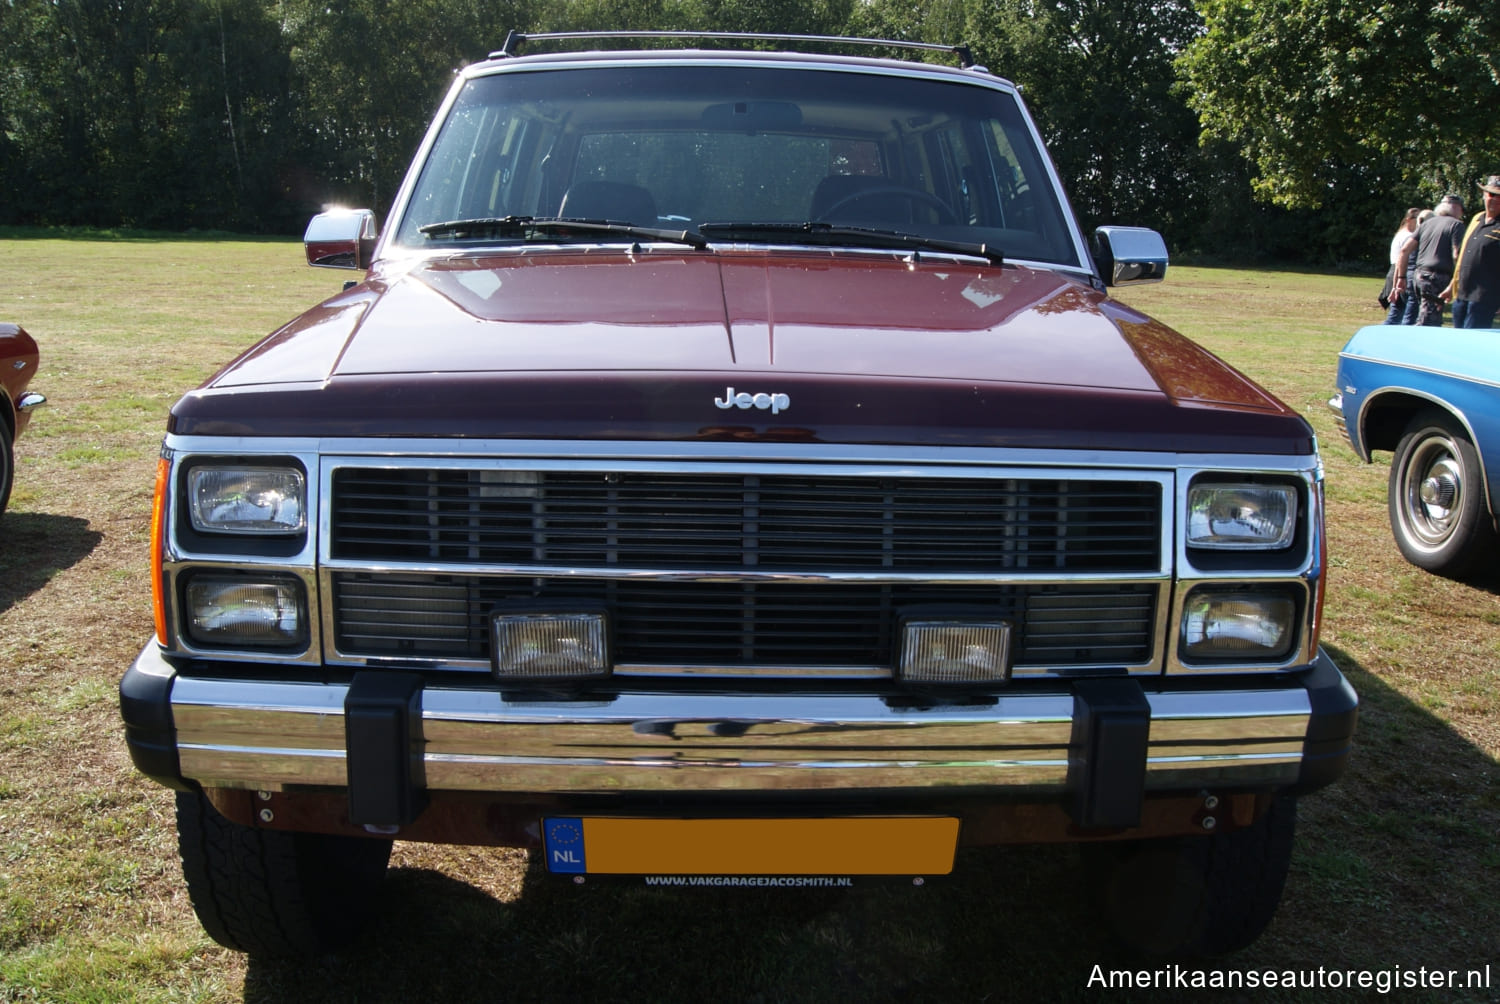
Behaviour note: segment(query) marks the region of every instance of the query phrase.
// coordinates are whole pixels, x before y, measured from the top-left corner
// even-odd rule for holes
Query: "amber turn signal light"
[[[151,579],[155,630],[158,643],[165,647],[168,643],[164,570],[165,539],[166,525],[165,519],[171,463],[170,459],[164,456],[158,460],[150,529],[151,545]]]

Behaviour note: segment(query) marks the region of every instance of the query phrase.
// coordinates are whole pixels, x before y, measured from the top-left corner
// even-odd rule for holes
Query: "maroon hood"
[[[1177,334],[1070,277],[1022,268],[907,260],[895,254],[722,252],[646,253],[573,249],[425,261],[405,271],[378,266],[368,282],[311,310],[236,360],[174,409],[174,432],[251,435],[403,435],[517,438],[719,439],[1167,450],[1203,449],[1277,453],[1310,453],[1312,432],[1303,421],[1241,375]]]

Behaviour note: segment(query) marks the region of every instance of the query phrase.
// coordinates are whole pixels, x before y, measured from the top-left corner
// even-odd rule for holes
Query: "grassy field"
[[[18,445],[17,488],[0,525],[0,1001],[271,1001],[666,1000],[1165,1000],[1177,993],[1102,994],[1088,983],[1095,968],[1127,965],[1095,931],[1074,852],[1066,847],[964,852],[957,879],[924,887],[874,886],[836,892],[695,893],[554,883],[529,870],[524,852],[397,845],[381,915],[358,952],[301,964],[249,961],[206,940],[190,910],[177,864],[171,794],[136,776],[125,755],[114,698],[117,679],[151,632],[146,535],[154,461],[170,403],[263,333],[338,288],[342,274],[306,269],[296,243],[173,239],[49,239],[0,234],[0,319],[22,323],[40,342],[43,362],[34,386],[52,399]],[[1327,410],[1338,348],[1357,325],[1379,322],[1378,278],[1176,268],[1165,285],[1128,290],[1125,298],[1210,347],[1304,413],[1317,429],[1327,463],[1332,574],[1324,641],[1364,698],[1358,750],[1345,782],[1303,801],[1296,856],[1281,911],[1265,937],[1221,966],[1241,970],[1465,970],[1489,965],[1500,989],[1500,580],[1473,587],[1432,577],[1402,562],[1385,523],[1385,462],[1362,466],[1339,438]],[[1259,991],[1215,999],[1276,1000],[1375,999],[1375,992]],[[1500,990],[1466,991],[1401,992],[1399,1000],[1495,1000]]]

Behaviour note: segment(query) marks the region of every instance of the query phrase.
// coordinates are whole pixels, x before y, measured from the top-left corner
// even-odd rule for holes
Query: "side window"
[[[933,163],[935,193],[954,209],[961,223],[968,225],[987,225],[991,219],[990,205],[993,200],[985,200],[979,170],[971,153],[972,145],[960,123],[951,123],[934,130],[927,137],[929,156]]]
[[[536,152],[545,139],[546,127],[539,121],[515,117],[503,126],[498,147],[496,163],[491,166],[481,188],[486,198],[483,215],[503,216],[508,214],[535,215],[545,180],[540,170],[533,169],[541,162]]]
[[[484,138],[494,127],[495,111],[482,105],[470,105],[455,112],[445,125],[441,136],[424,166],[418,199],[407,213],[407,240],[416,237],[415,226],[472,215],[464,212],[465,205],[473,198],[472,194],[482,162],[486,159]]]
[[[1015,150],[1000,122],[992,119],[986,123],[995,193],[998,198],[998,216],[993,225],[1007,228],[1035,231],[1039,229],[1035,199],[1029,180],[1020,170]]]
[[[401,240],[420,243],[418,226],[445,220],[535,214],[544,180],[538,166],[549,129],[545,122],[521,115],[506,114],[494,107],[474,104],[455,110],[423,168],[417,194],[403,221]]]

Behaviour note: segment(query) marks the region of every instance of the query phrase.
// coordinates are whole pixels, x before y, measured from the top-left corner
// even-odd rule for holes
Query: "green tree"
[[[1199,31],[1199,22],[1190,0],[1123,0],[938,0],[918,6],[899,0],[873,0],[856,12],[855,29],[871,34],[928,41],[968,42],[980,63],[1023,86],[1028,103],[1077,209],[1087,225],[1117,222],[1156,226],[1177,246],[1192,244],[1200,227],[1200,200],[1209,198],[1206,186],[1213,177],[1197,144],[1197,119],[1175,88],[1174,59]]]
[[[6,0],[0,42],[5,70],[0,75],[0,174],[11,197],[0,203],[0,219],[9,222],[255,229],[276,210],[278,179],[288,138],[285,123],[286,64],[278,28],[255,0],[118,0],[109,4],[74,0]]]
[[[1474,178],[1495,154],[1490,111],[1500,103],[1500,66],[1496,59],[1500,22],[1489,0],[1453,0],[1437,5],[1388,3],[1358,4],[1343,0],[1199,0],[1206,30],[1183,54],[1179,66],[1206,135],[1238,144],[1256,165],[1255,191],[1282,206],[1318,207],[1352,183],[1387,192],[1417,187],[1430,195],[1453,189],[1470,198]]]
[[[312,202],[353,201],[386,212],[431,116],[458,69],[500,48],[508,29],[530,23],[526,0],[284,0],[278,4],[294,70],[291,98],[309,155],[305,166],[303,196]]]
[[[852,0],[686,0],[682,5],[686,18],[684,26],[702,30],[745,32],[819,34],[843,34],[854,4]]]

